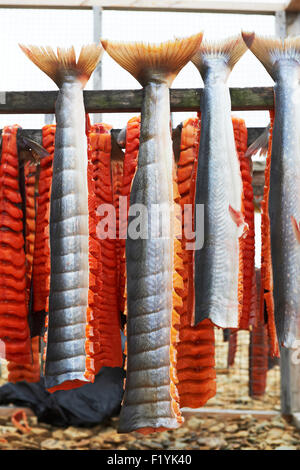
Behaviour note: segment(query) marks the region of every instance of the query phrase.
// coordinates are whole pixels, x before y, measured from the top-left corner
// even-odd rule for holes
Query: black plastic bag
[[[103,367],[95,378],[95,382],[87,384],[79,388],[66,391],[57,391],[51,394],[45,389],[43,376],[39,383],[34,383],[20,382],[15,384],[8,383],[0,387],[0,405],[6,405],[11,404],[32,409],[40,422],[44,422],[58,427],[73,426],[91,426],[99,424],[110,417],[115,416],[119,414],[123,395],[123,382],[126,374],[122,368],[111,368]]]

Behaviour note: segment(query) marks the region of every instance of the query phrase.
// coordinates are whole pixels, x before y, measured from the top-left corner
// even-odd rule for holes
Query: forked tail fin
[[[106,40],[101,41],[104,48],[113,59],[126,70],[134,76],[143,86],[151,79],[167,79],[169,85],[171,85],[174,79],[179,72],[191,59],[201,44],[203,33],[201,32],[188,38],[178,39],[158,44],[149,44],[140,42],[130,43],[125,43]]]
[[[84,87],[100,60],[103,53],[103,49],[101,45],[92,44],[83,46],[77,61],[75,50],[73,46],[67,49],[61,48],[57,48],[57,55],[51,47],[25,46],[20,44],[19,46],[28,58],[53,80],[60,89],[66,75],[74,75],[82,82],[82,86]]]
[[[262,63],[270,75],[274,80],[274,66],[278,59],[283,58],[290,59],[299,63],[300,65],[300,36],[296,37],[283,39],[270,37],[256,36],[254,32],[242,32],[242,36],[244,41],[247,46]]]
[[[230,37],[221,41],[204,41],[199,48],[191,60],[198,69],[201,74],[207,66],[206,63],[207,59],[212,58],[218,57],[224,60],[230,71],[232,70],[235,65],[242,56],[247,50],[245,43],[244,43],[241,35]]]

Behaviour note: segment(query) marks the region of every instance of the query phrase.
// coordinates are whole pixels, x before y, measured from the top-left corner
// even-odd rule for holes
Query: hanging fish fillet
[[[30,161],[25,163],[24,169],[25,185],[25,200],[26,206],[25,221],[25,246],[26,268],[26,285],[27,303],[29,304],[30,300],[31,286],[32,275],[33,265],[34,247],[35,239],[36,221],[35,192],[36,180],[37,166],[33,164]]]
[[[31,306],[31,287],[33,262],[36,222],[35,197],[36,176],[37,172],[37,165],[33,162],[29,160],[24,164],[25,194],[25,248],[26,270],[26,302],[29,309]],[[20,381],[37,382],[40,380],[40,365],[39,342],[39,336],[35,336],[34,338],[31,338],[32,360],[32,364],[18,364],[11,361],[7,363],[8,375],[8,381],[16,383]]]
[[[243,38],[250,49],[262,63],[275,82],[274,90],[275,96],[275,114],[273,131],[270,176],[269,207],[271,252],[273,281],[274,310],[277,334],[279,343],[286,347],[292,347],[295,340],[299,337],[300,301],[300,245],[299,241],[300,199],[299,193],[300,177],[299,105],[300,97],[299,75],[300,57],[300,37],[288,38],[283,40],[256,36],[255,33],[243,33]]]
[[[204,243],[202,248],[195,251],[195,325],[207,317],[216,325],[223,328],[237,328],[239,320],[238,286],[239,270],[239,245],[238,238],[242,235],[245,228],[242,212],[242,183],[238,157],[236,152],[231,117],[231,103],[227,79],[233,67],[247,49],[240,36],[217,43],[203,43],[192,60],[204,79],[204,87],[201,105],[201,130],[195,203],[204,205],[204,227],[198,226],[196,221],[196,232],[204,231]]]
[[[193,310],[194,289],[193,258],[194,250],[186,250],[186,243],[185,234],[188,229],[186,223],[183,212],[182,222],[183,233],[182,246],[183,270],[181,274],[184,282],[184,293],[182,297],[183,303],[180,313],[179,342],[177,346],[177,374],[179,382],[177,386],[180,400],[180,407],[198,408],[205,405],[207,401],[216,394],[216,384],[215,359],[214,328],[211,322],[207,319],[201,322],[196,326],[191,326],[191,322]],[[200,129],[200,118],[190,118],[182,124],[180,156],[177,166],[177,178],[180,195],[180,204],[183,211],[186,204],[194,205],[196,172],[197,166]]]
[[[120,308],[121,312],[125,312],[126,294],[126,270],[125,247],[125,242],[127,230],[128,208],[129,210],[131,184],[136,170],[139,147],[140,129],[140,115],[129,120],[127,124],[125,140],[125,151],[123,169],[123,178],[121,191],[122,197],[127,199],[126,214],[122,213],[120,223],[120,282],[119,286],[120,292]]]
[[[127,432],[138,430],[144,433],[178,427],[182,421],[179,406],[174,374],[176,361],[176,353],[174,348],[177,337],[172,319],[177,320],[176,303],[173,299],[173,294],[176,287],[174,264],[176,257],[174,250],[174,216],[170,212],[173,207],[173,156],[170,129],[170,115],[169,88],[176,75],[195,53],[202,40],[202,33],[189,38],[155,45],[146,45],[142,43],[125,44],[102,41],[103,46],[112,57],[138,80],[143,87],[143,101],[141,115],[140,143],[137,169],[132,185],[130,199],[130,206],[136,203],[142,204],[147,210],[146,216],[137,216],[141,229],[145,235],[135,238],[131,236],[132,222],[136,223],[133,213],[129,213],[128,226],[128,237],[126,242],[127,296],[127,345],[128,353],[126,386],[120,418],[119,432]],[[160,217],[150,216],[154,208],[165,208],[167,215],[164,225]]]
[[[244,120],[233,116],[232,120],[237,153],[239,158],[243,188],[242,205],[242,212],[244,220],[248,227],[247,233],[245,237],[240,237],[239,242],[240,264],[240,278],[239,282],[240,296],[239,301],[241,307],[239,317],[239,329],[248,330],[250,325],[253,325],[256,317],[256,293],[255,270],[255,238],[254,215],[253,190],[252,186],[251,161],[244,156],[247,149],[247,129]]]
[[[42,311],[48,312],[48,307],[50,284],[50,249],[49,234],[50,212],[50,200],[52,179],[55,135],[55,125],[45,125],[42,130],[42,143],[44,148],[48,151],[49,155],[42,159],[40,163],[40,168],[37,203],[36,230],[33,264],[33,309],[35,313]]]
[[[48,330],[45,371],[46,388],[50,391],[72,388],[94,380],[95,369],[93,355],[97,354],[98,343],[93,341],[93,328],[88,324],[93,317],[91,306],[93,302],[93,292],[88,286],[93,275],[89,268],[89,228],[87,154],[87,141],[85,133],[85,114],[83,98],[83,89],[91,74],[99,62],[102,52],[101,46],[89,45],[83,46],[77,61],[74,48],[67,49],[57,48],[57,54],[49,47],[45,48],[20,46],[24,53],[58,85],[59,91],[56,103],[56,121],[55,146],[53,162],[53,176],[50,203],[50,263],[51,267],[50,282]]]
[[[270,111],[270,124],[268,148],[265,172],[265,181],[263,199],[261,203],[261,277],[260,300],[260,308],[258,321],[262,323],[266,322],[268,326],[268,333],[270,341],[270,355],[279,357],[279,348],[276,330],[274,312],[273,287],[272,262],[271,253],[270,227],[269,208],[270,174],[271,160],[273,127],[274,119],[274,111]]]
[[[17,144],[17,134],[19,126],[6,126],[2,132],[2,154],[0,168],[0,284],[0,338],[5,346],[5,359],[20,364],[30,364],[32,360],[30,336],[28,321],[28,308],[26,296],[26,275],[23,224],[23,213],[21,207],[22,200],[20,192],[19,177],[19,164]]]
[[[16,383],[22,381],[33,383],[40,381],[40,361],[39,342],[40,338],[37,336],[31,339],[32,357],[32,364],[19,364],[12,361],[8,362],[7,366],[8,374],[8,382]]]
[[[98,263],[93,272],[95,276],[95,285],[94,316],[97,323],[95,327],[99,333],[101,346],[96,359],[96,370],[98,371],[102,366],[111,367],[121,367],[123,362],[120,329],[120,316],[118,300],[118,283],[116,237],[116,233],[110,233],[110,227],[115,224],[115,218],[113,213],[111,218],[107,213],[105,208],[102,214],[98,211],[105,205],[109,205],[108,209],[114,208],[114,200],[111,169],[111,143],[110,126],[103,124],[96,124],[89,130],[89,140],[90,152],[89,163],[91,166],[92,175],[94,183],[94,213],[97,214],[95,219],[97,236],[95,242],[98,246],[97,250],[98,254],[97,261]],[[108,228],[104,227],[107,234],[106,238],[100,238],[100,224],[108,218]]]
[[[111,163],[111,171],[113,200],[113,204],[115,208],[116,214],[116,248],[115,246],[116,254],[116,258],[117,264],[116,268],[117,274],[117,286],[120,286],[121,267],[121,263],[122,249],[119,231],[120,221],[120,206],[119,208],[120,201],[120,197],[122,192],[123,172],[123,161],[116,160],[118,161],[113,160]],[[118,300],[118,304],[119,312],[122,312],[121,307],[124,303],[121,291],[119,287],[118,289],[117,296]]]
[[[267,324],[261,319],[259,314],[260,308],[259,296],[257,296],[256,310],[257,314],[256,323],[250,332],[249,353],[249,395],[255,398],[262,396],[265,393],[267,377],[269,356],[269,342]],[[260,270],[256,270],[256,275],[257,291],[259,291],[260,285]]]

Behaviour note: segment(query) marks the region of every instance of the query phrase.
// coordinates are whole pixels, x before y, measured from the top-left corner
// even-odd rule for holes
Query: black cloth
[[[51,394],[45,389],[43,376],[39,383],[34,383],[20,382],[15,384],[8,383],[0,387],[0,405],[5,405],[12,404],[23,407],[27,407],[33,410],[37,417],[39,422],[45,422],[57,427],[74,426],[91,426],[99,424],[110,417],[119,415],[123,393],[123,382],[126,374],[122,368],[111,368],[103,367],[95,378],[95,382],[87,384],[79,388],[66,391],[57,391]]]

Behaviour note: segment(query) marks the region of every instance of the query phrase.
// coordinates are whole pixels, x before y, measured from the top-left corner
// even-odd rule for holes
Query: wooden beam
[[[275,411],[271,410],[260,410],[238,409],[224,409],[212,408],[208,407],[195,409],[183,408],[182,411],[183,416],[187,418],[194,416],[213,417],[218,417],[222,419],[245,416],[245,415],[253,417],[257,419],[273,419],[276,417],[280,417],[280,412]]]
[[[137,90],[88,90],[84,91],[85,108],[88,113],[111,113],[134,112],[140,112],[142,100],[142,89]],[[0,114],[43,114],[54,113],[55,109],[55,103],[57,95],[56,91],[30,91],[26,92],[4,92],[0,104]],[[231,88],[230,91],[233,110],[268,110],[273,108],[274,104],[272,87],[264,87],[260,88]],[[171,111],[199,111],[202,89],[172,89],[170,92]]]
[[[85,9],[97,6],[104,9],[117,10],[123,9],[127,10],[178,11],[185,12],[186,11],[197,12],[206,11],[238,13],[239,12],[257,14],[271,14],[277,11],[285,9],[289,3],[289,0],[275,0],[271,1],[263,0],[167,0],[37,0],[22,0],[18,2],[15,0],[0,0],[0,7],[19,8],[76,8]]]

